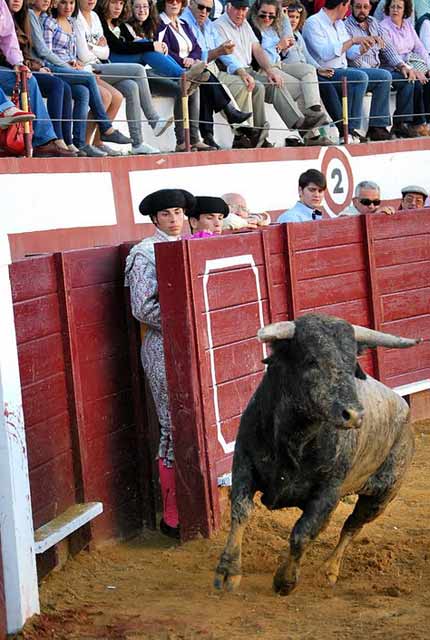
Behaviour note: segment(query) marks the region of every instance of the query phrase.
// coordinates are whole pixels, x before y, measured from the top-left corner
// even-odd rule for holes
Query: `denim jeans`
[[[72,67],[47,64],[50,69],[71,86],[74,101],[73,114],[73,142],[79,148],[85,145],[85,138],[87,125],[88,111],[88,105],[91,110],[95,121],[97,122],[100,132],[103,133],[112,127],[112,125],[106,113],[96,80],[92,73],[74,69]]]
[[[0,87],[0,112],[2,112],[9,108],[13,107],[14,105],[8,98],[2,89]]]
[[[28,91],[31,111],[37,116],[33,123],[33,135],[32,144],[34,148],[45,144],[52,140],[56,139],[56,135],[42,97],[36,78],[32,77],[28,79]],[[5,92],[10,95],[12,93],[16,80],[16,75],[11,69],[0,67],[0,85]]]
[[[389,126],[391,122],[390,113],[390,94],[392,78],[391,73],[385,69],[377,68],[361,68],[360,71],[363,71],[367,76],[369,81],[367,87],[367,91],[370,91],[372,95],[370,112],[369,117],[369,127],[385,127]]]
[[[67,145],[72,144],[72,96],[71,87],[60,78],[48,73],[38,72],[33,74],[36,79],[43,97],[47,99],[47,109],[53,125],[57,138],[64,140]]]
[[[178,64],[173,58],[168,55],[153,51],[136,54],[119,54],[111,51],[110,56],[110,61],[113,63],[136,63],[144,65],[149,65],[154,72],[161,76],[169,78],[177,78],[183,75],[185,69]]]
[[[360,127],[361,123],[363,104],[363,99],[367,89],[368,81],[368,75],[362,70],[350,68],[338,68],[334,70],[334,74],[331,79],[320,79],[321,94],[324,101],[324,91],[323,84],[332,83],[337,95],[337,100],[331,106],[333,111],[331,114],[327,105],[327,110],[338,128],[342,133],[342,78],[346,77],[348,82],[347,88],[348,102],[348,128],[350,132]]]
[[[414,82],[406,82],[404,77],[399,71],[391,71],[392,79],[392,85],[396,92],[396,110],[393,117],[394,123],[405,122],[412,123],[414,110]]]

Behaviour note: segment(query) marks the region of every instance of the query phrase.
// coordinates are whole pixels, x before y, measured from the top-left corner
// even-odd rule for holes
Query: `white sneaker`
[[[172,116],[166,120],[160,119],[157,122],[153,129],[154,135],[157,137],[161,136],[172,124],[174,120],[174,116]]]
[[[131,150],[131,154],[133,155],[146,154],[158,154],[162,152],[157,148],[151,146],[151,145],[142,142],[140,145],[136,146],[132,146]]]
[[[79,152],[79,149],[73,144],[69,144],[71,145],[67,145],[67,149],[70,151],[77,153]]]
[[[100,145],[95,145],[97,149],[98,149],[104,152],[109,156],[115,157],[123,155],[121,151],[117,150],[114,149],[105,144],[101,143]]]
[[[360,140],[358,137],[351,134],[350,135],[349,133],[347,142],[345,144],[345,139],[344,137],[340,137],[339,139],[339,143],[340,145],[349,144],[360,144],[361,141]]]

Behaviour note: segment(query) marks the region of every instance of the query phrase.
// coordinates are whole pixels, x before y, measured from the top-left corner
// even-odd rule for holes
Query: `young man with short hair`
[[[314,220],[319,220],[323,217],[320,208],[322,204],[327,185],[325,176],[318,170],[314,169],[310,169],[300,175],[298,186],[299,199],[295,206],[281,214],[277,221],[278,223],[289,222],[302,222]]]

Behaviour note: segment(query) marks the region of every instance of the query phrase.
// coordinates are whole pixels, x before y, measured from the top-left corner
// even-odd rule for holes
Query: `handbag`
[[[0,152],[3,151],[6,156],[25,156],[24,123],[25,122],[20,122],[10,125],[4,129],[0,129]],[[11,98],[12,103],[18,108],[20,108],[20,94],[21,84],[18,72],[16,76],[16,81]],[[32,132],[31,122],[29,123],[30,127],[30,136]]]
[[[427,73],[429,69],[428,65],[425,60],[424,60],[418,55],[412,52],[408,55],[407,63],[411,66],[416,70],[425,73]]]

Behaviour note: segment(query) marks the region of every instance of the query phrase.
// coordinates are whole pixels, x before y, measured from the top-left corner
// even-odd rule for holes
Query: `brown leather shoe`
[[[417,125],[412,125],[412,129],[420,136],[429,136],[430,134],[429,125],[427,124],[421,124]]]
[[[75,157],[78,155],[76,153],[67,149],[64,149],[57,145],[55,140],[51,140],[51,141],[43,145],[33,148],[33,157],[43,158],[56,157],[66,157],[68,158]]]

